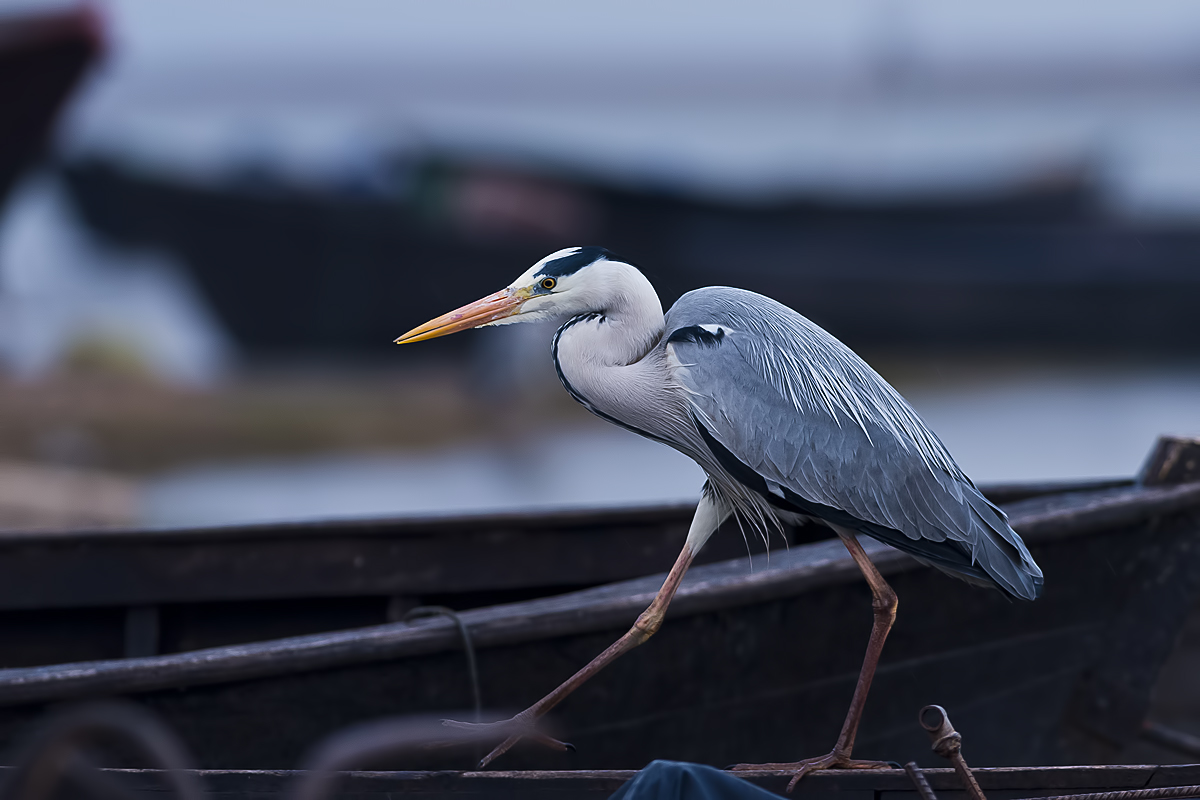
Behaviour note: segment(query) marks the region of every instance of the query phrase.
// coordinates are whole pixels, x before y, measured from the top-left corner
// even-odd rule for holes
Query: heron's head
[[[638,270],[601,247],[574,247],[558,251],[540,260],[506,288],[427,322],[394,340],[401,344],[422,341],[477,327],[561,318],[603,309],[613,294],[634,281],[648,283]]]

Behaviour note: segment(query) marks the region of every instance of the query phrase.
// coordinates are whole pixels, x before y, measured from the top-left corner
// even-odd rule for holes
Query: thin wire
[[[442,606],[419,606],[408,611],[404,616],[403,621],[408,622],[413,619],[424,617],[437,616],[448,617],[456,623],[462,639],[467,661],[469,677],[473,699],[475,722],[482,722],[482,706],[481,693],[474,645],[467,626],[458,613],[452,609]]]

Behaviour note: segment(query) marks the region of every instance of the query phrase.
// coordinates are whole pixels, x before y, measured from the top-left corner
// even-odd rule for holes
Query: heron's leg
[[[894,591],[879,572],[865,552],[853,533],[839,530],[839,535],[862,572],[872,591],[874,621],[864,661],[847,716],[835,747],[835,751],[842,751],[848,756],[853,747],[868,693],[887,637],[895,621],[898,605],[898,599]]]
[[[481,769],[526,736],[558,749],[566,749],[565,745],[533,730],[534,723],[580,686],[618,657],[648,640],[661,626],[667,609],[693,559],[705,542],[730,513],[729,509],[706,489],[698,506],[685,544],[663,584],[648,608],[639,616],[631,628],[614,643],[574,675],[536,703],[510,720],[481,726],[470,723],[447,721],[448,725],[467,728],[493,727],[505,731],[517,728],[504,741],[479,762]]]
[[[872,591],[874,620],[864,660],[848,712],[833,750],[826,755],[794,762],[759,764],[738,764],[734,770],[795,770],[796,773],[788,787],[789,792],[805,774],[817,770],[834,768],[853,769],[874,769],[891,767],[888,762],[854,760],[850,758],[867,697],[885,641],[894,623],[898,604],[897,596],[873,564],[852,532],[841,528],[835,529],[863,574]]]

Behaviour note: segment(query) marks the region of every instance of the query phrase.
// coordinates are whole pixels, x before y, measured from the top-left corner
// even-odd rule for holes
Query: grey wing
[[[991,584],[1018,598],[1032,599],[1040,593],[1042,575],[1019,536],[1009,526],[1003,512],[983,497],[903,398],[845,346],[794,311],[758,294],[716,287],[686,294],[669,313],[667,344],[678,362],[677,377],[686,389],[703,438],[722,465],[744,485],[770,496],[771,501],[877,538],[965,579]]]

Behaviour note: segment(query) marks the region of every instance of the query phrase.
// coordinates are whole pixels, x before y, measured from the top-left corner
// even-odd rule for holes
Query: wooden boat
[[[437,309],[455,307],[508,280],[550,251],[582,243],[600,243],[646,267],[665,303],[698,286],[735,282],[793,306],[853,346],[907,344],[1111,348],[1192,349],[1200,340],[1190,305],[1200,288],[1200,234],[1185,226],[1116,220],[1101,214],[1085,180],[1071,178],[979,196],[853,204],[798,196],[760,204],[702,200],[551,172],[505,169],[461,159],[431,158],[408,165],[394,192],[381,195],[298,188],[267,179],[203,183],[97,160],[69,165],[63,175],[82,218],[96,231],[114,241],[165,249],[183,260],[233,336],[250,351],[314,349],[384,353],[400,329]],[[467,340],[430,344],[444,355]],[[495,199],[484,205],[470,200],[482,194]],[[538,224],[561,217],[563,225]]]
[[[413,606],[434,604],[463,609],[546,596],[668,570],[684,541],[693,509],[692,505],[602,511],[588,510],[419,518],[343,520],[181,529],[129,529],[0,531],[0,668],[167,653],[395,621]],[[732,524],[704,548],[699,563],[738,558],[751,549],[761,560],[763,549],[757,540],[747,544]],[[1122,481],[987,486],[989,495],[1002,501],[1039,494],[1120,485]],[[827,536],[824,527],[787,531],[789,545]]]
[[[53,124],[66,100],[103,48],[101,28],[95,9],[81,4],[78,8],[8,12],[0,17],[0,108],[5,109],[0,121],[0,203],[31,163],[41,156]]]
[[[352,797],[367,800],[401,797],[440,798],[520,798],[524,800],[605,800],[637,773],[630,770],[578,770],[574,771],[404,772],[354,772],[339,777],[333,797]],[[1200,765],[1125,765],[1096,767],[1092,766],[994,768],[973,769],[977,782],[989,798],[1023,798],[1156,789],[1200,785]],[[753,773],[743,779],[783,797],[832,797],[856,800],[884,797],[917,797],[911,779],[902,769],[863,772],[827,772],[808,775],[792,794],[785,793],[790,773]],[[296,787],[309,776],[305,772],[286,770],[214,770],[194,773],[196,778],[207,793],[229,800],[283,800],[292,796]],[[958,778],[949,767],[922,770],[933,790],[944,800],[966,798]],[[122,770],[111,775],[139,793],[160,793],[164,784],[162,774],[152,770]],[[937,757],[928,754],[925,763]]]
[[[1160,668],[1200,589],[1200,484],[1148,485],[1129,482],[1103,487],[1009,498],[1004,507],[1047,574],[1046,595],[1035,604],[1017,604],[946,578],[879,544],[868,548],[901,597],[901,610],[868,706],[856,751],[864,757],[927,760],[928,743],[911,722],[917,708],[934,701],[952,708],[960,728],[971,731],[971,759],[977,764],[1103,763],[1138,731]],[[679,592],[667,625],[650,643],[620,660],[562,705],[555,719],[578,750],[574,755],[522,749],[507,756],[506,768],[629,769],[659,757],[715,764],[783,759],[829,747],[848,702],[870,622],[868,591],[840,543],[827,540],[792,545],[748,566],[745,557],[696,566]],[[424,619],[171,654],[0,670],[0,741],[9,741],[47,706],[69,698],[130,696],[161,714],[184,738],[206,768],[275,768],[291,767],[314,741],[352,722],[397,714],[435,713],[470,706],[471,690],[458,627],[448,619]],[[604,539],[605,552],[619,561],[645,541],[653,558],[672,556],[686,522],[683,508],[571,516],[512,517],[483,526],[471,521],[425,521],[424,540],[412,530],[385,536],[388,523],[347,524],[340,550],[322,525],[258,530],[256,544],[215,533],[231,560],[206,562],[200,532],[165,532],[143,545],[126,535],[148,576],[167,564],[186,565],[148,592],[107,545],[100,533],[72,544],[69,536],[4,545],[4,564],[20,553],[69,566],[74,580],[92,599],[114,604],[208,596],[264,596],[267,575],[280,584],[328,581],[330,595],[361,590],[378,597],[411,590],[395,574],[429,581],[429,572],[401,570],[416,546],[433,547],[430,529],[450,530],[458,563],[439,579],[464,593],[512,591],[487,580],[503,530],[520,548],[550,546],[563,529]],[[571,548],[559,546],[554,559],[530,566],[522,589],[536,597],[461,611],[476,648],[481,693],[486,707],[523,708],[626,630],[656,589],[662,576],[637,577],[548,597],[570,571],[591,569],[589,581],[612,580],[603,559],[572,561]],[[465,766],[461,755],[408,766]],[[45,590],[40,603],[51,603],[57,591]],[[282,561],[292,546],[302,555]]]

